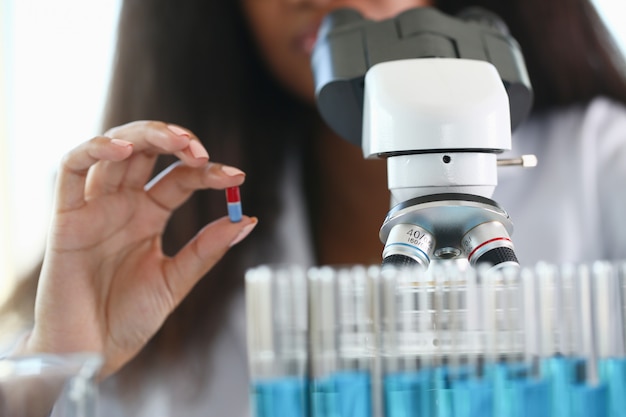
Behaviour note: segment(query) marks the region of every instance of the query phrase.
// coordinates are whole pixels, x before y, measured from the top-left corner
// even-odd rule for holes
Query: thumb
[[[202,276],[207,272],[222,258],[229,248],[242,241],[254,229],[258,222],[256,217],[243,216],[241,222],[233,223],[226,217],[221,218],[207,225],[172,258],[166,270],[166,279],[175,301],[177,303],[185,296]]]

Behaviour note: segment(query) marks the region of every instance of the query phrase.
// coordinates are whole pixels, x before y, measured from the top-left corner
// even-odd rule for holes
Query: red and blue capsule
[[[226,195],[228,214],[231,222],[238,222],[242,220],[242,207],[241,202],[240,191],[238,186],[226,188]]]

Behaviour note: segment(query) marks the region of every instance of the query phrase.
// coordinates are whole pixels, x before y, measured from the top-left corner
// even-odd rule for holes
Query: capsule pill
[[[232,187],[226,188],[226,195],[228,214],[231,222],[238,222],[242,220],[242,209],[239,186]]]

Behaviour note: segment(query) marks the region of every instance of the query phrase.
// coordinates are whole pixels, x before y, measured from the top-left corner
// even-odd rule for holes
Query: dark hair
[[[535,95],[533,111],[543,111],[557,106],[587,102],[597,96],[602,95],[626,103],[626,87],[623,56],[618,49],[590,0],[507,0],[472,0],[472,5],[483,7],[499,15],[506,23],[512,35],[521,46]],[[446,13],[455,14],[469,5],[467,0],[437,0],[438,7]]]

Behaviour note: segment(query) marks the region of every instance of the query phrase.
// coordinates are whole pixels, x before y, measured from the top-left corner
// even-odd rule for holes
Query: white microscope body
[[[393,206],[422,197],[434,196],[420,204],[411,204],[390,213],[381,230],[381,239],[385,244],[382,259],[409,258],[427,266],[432,258],[455,258],[462,255],[474,264],[490,250],[503,247],[512,252],[512,224],[504,211],[469,196],[491,198],[497,183],[497,152],[511,149],[511,135],[508,96],[496,68],[488,62],[450,58],[422,58],[378,63],[368,71],[365,78],[363,125],[363,155],[368,158],[387,155],[388,183]],[[516,263],[514,256],[499,263],[499,267]],[[467,197],[453,200],[444,196],[450,193]]]
[[[365,82],[362,147],[366,158],[388,155],[388,183],[393,205],[413,198],[438,193],[466,193],[491,198],[497,182],[497,152],[511,149],[511,134],[508,97],[498,73],[492,64],[482,61],[447,58],[421,58],[378,63],[367,72]]]

